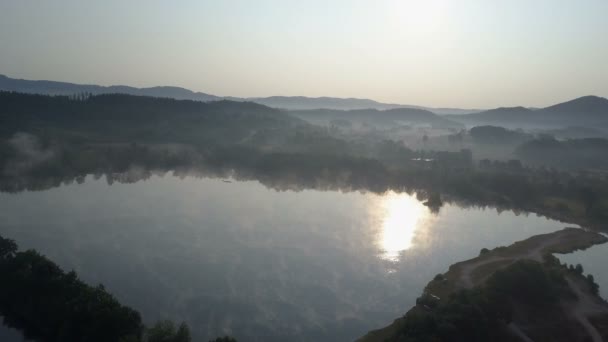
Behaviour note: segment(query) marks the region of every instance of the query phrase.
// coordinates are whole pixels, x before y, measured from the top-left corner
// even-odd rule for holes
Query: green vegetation
[[[229,337],[225,336],[227,337],[219,337],[213,340],[209,341],[210,342],[238,342],[233,338]]]
[[[592,294],[597,295],[599,294],[599,284],[596,283],[595,280],[594,276],[591,274],[589,274],[584,278]],[[578,276],[583,276],[584,270],[583,266],[580,264],[576,264],[578,265],[571,265],[567,266],[568,271]]]
[[[608,167],[608,140],[600,138],[588,138],[565,140],[561,141],[556,139],[551,136],[545,136],[526,142],[517,149],[517,155],[531,165],[544,165],[568,169],[601,169],[606,170]]]
[[[556,232],[535,236],[506,247],[498,247],[491,250],[483,248],[478,257],[451,265],[447,273],[438,275],[426,286],[422,295],[417,299],[415,307],[388,327],[371,332],[363,338],[361,342],[448,341],[520,341],[513,334],[519,331],[535,341],[573,341],[586,339],[586,331],[574,321],[579,319],[572,316],[573,308],[593,302],[595,313],[608,312],[608,305],[597,296],[599,287],[591,275],[583,276],[584,271],[581,265],[562,265],[552,253],[566,253],[607,242],[608,238],[598,233],[572,228],[567,228]],[[600,320],[598,324],[607,324]]]
[[[49,342],[77,341],[122,342],[191,342],[189,327],[184,322],[177,327],[170,321],[161,321],[148,329],[143,324],[139,312],[121,304],[101,285],[92,287],[81,281],[73,271],[66,273],[50,260],[33,250],[18,251],[18,246],[14,241],[0,237],[0,313],[4,318],[4,323],[20,330],[29,338]],[[235,342],[227,337],[216,341]]]
[[[176,328],[174,323],[171,321],[164,320],[166,321],[160,321],[146,331],[147,341],[150,342],[190,342],[191,340],[190,332],[188,326],[184,323],[180,324],[180,326]]]
[[[590,286],[591,290],[594,295],[598,295],[599,293],[599,284],[596,283],[594,278],[593,275],[589,274],[588,274],[586,278],[587,281],[589,286]]]
[[[427,305],[431,298],[419,300],[418,307],[411,311],[399,322],[398,327],[386,341],[412,342],[417,341],[510,341],[515,340],[508,328],[509,323],[516,321],[523,311],[533,315],[551,312],[561,312],[560,300],[574,297],[565,280],[564,271],[561,267],[548,266],[532,261],[521,260],[514,263],[496,272],[488,278],[484,285],[473,289],[463,289],[450,295],[446,300],[435,300],[433,305]],[[558,332],[566,335],[557,339],[558,341],[565,340],[574,333],[568,329],[557,328]],[[544,336],[555,336],[553,332],[547,332]],[[544,321],[541,317],[530,321]]]
[[[469,129],[469,134],[476,143],[489,144],[509,144],[520,143],[531,139],[531,136],[522,132],[510,130],[497,126],[477,126]]]
[[[33,250],[18,252],[16,243],[0,237],[1,252],[0,257],[0,272],[2,280],[0,284],[0,312],[5,318],[5,322],[26,332],[29,337],[38,338],[48,341],[105,341],[140,340],[143,334],[143,326],[138,312],[121,304],[101,286],[92,287],[79,280],[74,272],[64,273],[56,264]]]

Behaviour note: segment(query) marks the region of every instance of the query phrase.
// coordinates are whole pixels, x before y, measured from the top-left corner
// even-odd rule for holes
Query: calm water
[[[433,214],[413,196],[390,192],[385,194],[326,192],[319,191],[277,192],[255,182],[228,182],[217,179],[178,178],[167,175],[132,184],[108,184],[103,180],[87,179],[84,184],[72,184],[46,191],[0,194],[0,234],[15,239],[22,248],[35,248],[68,270],[75,269],[82,279],[92,284],[102,283],[124,303],[140,311],[147,323],[163,318],[189,322],[197,341],[228,333],[244,341],[348,341],[389,323],[412,306],[425,285],[435,274],[446,271],[452,263],[476,256],[481,248],[507,245],[530,236],[562,229],[564,224],[531,215],[518,216],[511,212],[444,206],[438,214]]]
[[[604,299],[608,299],[608,267],[605,265],[608,260],[608,243],[596,246],[584,251],[579,251],[565,255],[557,255],[562,262],[575,265],[580,263],[584,268],[584,274],[593,274],[596,283],[600,285],[599,293]]]

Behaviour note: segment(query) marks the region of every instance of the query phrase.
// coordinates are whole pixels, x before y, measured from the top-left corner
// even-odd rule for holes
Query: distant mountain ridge
[[[205,102],[222,100],[241,101],[250,101],[271,107],[289,110],[331,109],[340,110],[371,109],[383,110],[387,109],[404,108],[424,109],[439,114],[463,114],[476,112],[480,110],[472,109],[446,108],[429,108],[420,106],[383,103],[369,99],[349,98],[321,97],[289,96],[279,96],[248,98],[243,98],[227,96],[223,97],[189,90],[181,87],[165,86],[142,88],[121,85],[107,86],[76,84],[72,83],[41,80],[31,80],[15,79],[0,74],[0,90],[50,95],[70,95],[78,93],[90,93],[95,95],[113,93],[119,93],[133,95],[173,98],[183,100],[192,100]]]
[[[481,110],[475,109],[443,108],[436,108],[412,105],[394,104],[384,103],[369,99],[351,98],[319,97],[291,96],[273,96],[262,98],[248,98],[247,100],[263,104],[270,107],[281,108],[291,110],[307,110],[318,109],[341,110],[356,110],[369,109],[384,110],[404,108],[425,110],[442,115],[449,114],[458,115],[478,112]]]
[[[444,115],[446,119],[464,124],[491,124],[514,128],[526,126],[542,126],[561,127],[572,126],[599,127],[608,128],[608,99],[596,96],[585,96],[544,108],[504,107],[487,110],[448,108],[431,108],[420,106],[383,103],[369,99],[351,98],[288,96],[277,96],[253,98],[223,97],[189,90],[181,87],[163,86],[140,88],[121,85],[110,86],[86,85],[63,82],[15,79],[0,74],[0,90],[49,95],[69,95],[81,93],[103,94],[116,93],[145,96],[169,98],[207,102],[224,100],[253,102],[270,107],[295,111],[318,110],[333,110],[346,111],[353,116],[357,110],[375,110],[380,111],[382,117],[392,116],[391,112],[383,113],[383,111],[399,109],[425,110],[435,114]]]
[[[608,116],[608,99],[597,96],[584,96],[573,100],[551,106],[544,108],[544,110],[559,114],[569,114],[575,111],[578,111],[587,115],[593,115],[601,117],[605,117]]]
[[[608,128],[608,99],[597,96],[584,96],[572,100],[547,107],[536,109],[532,109],[521,107],[514,107],[498,108],[471,114],[463,115],[449,115],[448,117],[453,120],[468,124],[491,124],[509,127],[536,126],[552,126],[559,127],[572,126],[601,127]]]
[[[94,95],[115,93],[144,96],[174,98],[180,100],[192,100],[205,102],[222,100],[224,98],[199,92],[194,92],[184,88],[169,86],[161,86],[145,88],[139,88],[121,85],[109,86],[75,84],[71,83],[41,80],[30,80],[14,79],[0,74],[0,90],[37,94],[50,95],[71,95],[81,93],[90,93]]]

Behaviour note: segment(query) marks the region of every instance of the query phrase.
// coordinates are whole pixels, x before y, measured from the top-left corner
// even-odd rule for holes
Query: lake
[[[185,320],[190,326],[195,341],[203,341],[227,333],[243,341],[351,341],[371,330],[387,325],[411,307],[427,282],[456,262],[476,256],[483,247],[491,248],[560,229],[567,225],[540,217],[493,210],[446,205],[434,214],[411,194],[390,192],[382,194],[315,190],[276,191],[256,182],[164,175],[129,184],[118,183],[108,184],[105,179],[86,178],[82,184],[70,184],[44,191],[0,194],[0,235],[16,240],[22,249],[34,248],[56,262],[65,270],[73,269],[89,284],[101,283],[122,302],[140,311],[148,324],[159,319]]]
[[[577,251],[569,254],[561,255],[556,255],[563,263],[572,264],[572,265],[581,264],[584,268],[584,274],[593,274],[596,283],[600,285],[599,294],[602,298],[607,299],[608,297],[608,267],[606,267],[606,263],[608,260],[608,243],[595,246],[583,251]]]

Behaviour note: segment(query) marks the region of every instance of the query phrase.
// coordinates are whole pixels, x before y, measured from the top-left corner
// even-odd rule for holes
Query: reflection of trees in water
[[[68,146],[55,149],[55,157],[34,165],[17,173],[3,174],[0,178],[0,190],[6,192],[17,192],[29,190],[44,190],[70,183],[83,183],[88,175],[98,179],[104,177],[109,185],[117,182],[123,184],[133,183],[146,180],[153,176],[163,176],[168,173],[179,178],[189,177],[202,178],[229,178],[241,181],[258,181],[269,188],[281,191],[301,191],[307,189],[349,192],[354,191],[369,191],[375,193],[382,193],[390,189],[398,191],[413,191],[423,179],[407,177],[389,169],[382,163],[374,159],[332,155],[295,153],[262,153],[252,148],[242,147],[218,148],[201,151],[185,145],[166,145],[117,144],[113,145],[85,145],[79,148]],[[424,191],[417,191],[422,198],[426,198]]]
[[[546,196],[580,200],[581,189],[589,189],[589,182],[598,194],[605,190],[605,184],[593,179],[577,178],[570,175],[542,169],[537,170],[522,168],[501,171],[495,168],[489,171],[435,164],[430,166],[399,169],[389,168],[375,159],[319,154],[291,153],[264,153],[252,148],[242,147],[230,147],[199,149],[184,145],[138,144],[89,145],[54,147],[54,156],[36,164],[18,174],[4,173],[0,178],[0,190],[7,192],[17,192],[27,190],[43,190],[74,182],[82,183],[88,174],[97,179],[105,177],[108,183],[133,183],[169,173],[180,178],[191,177],[229,178],[241,181],[258,181],[267,187],[281,191],[300,191],[306,189],[326,190],[347,192],[354,191],[366,191],[381,193],[390,190],[415,193],[434,210],[438,210],[444,202],[455,202],[464,206],[491,206],[503,209],[543,212],[545,208],[539,205]],[[562,213],[565,217],[556,217],[568,219],[567,213]]]

